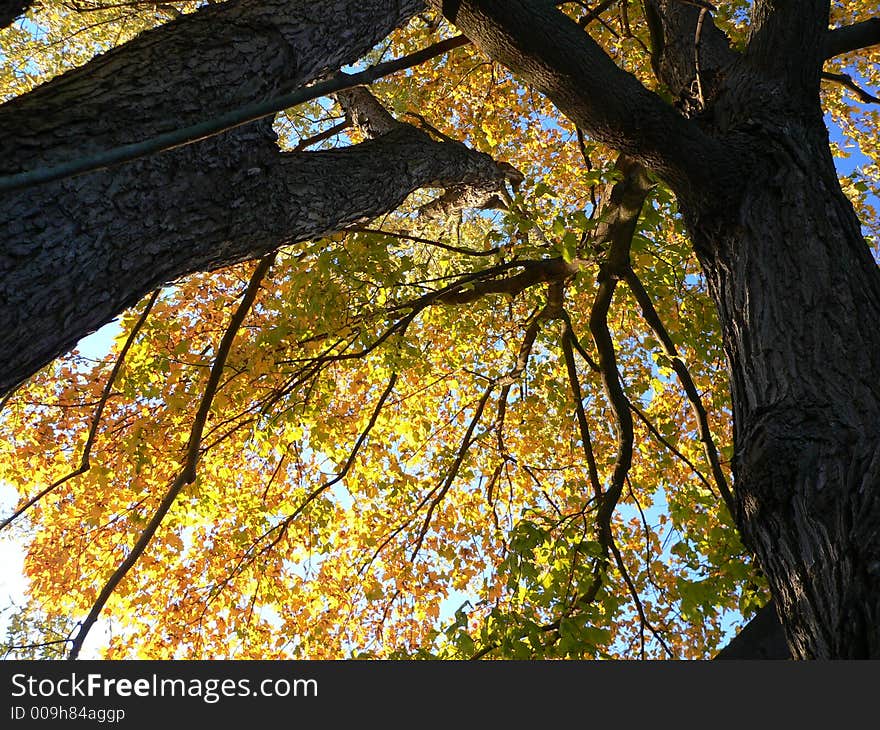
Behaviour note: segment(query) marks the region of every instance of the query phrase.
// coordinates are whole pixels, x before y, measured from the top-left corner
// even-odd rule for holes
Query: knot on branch
[[[403,124],[396,120],[364,85],[337,92],[334,96],[345,114],[348,125],[357,127],[369,140],[385,135]]]
[[[524,179],[524,175],[509,163],[493,161],[493,169],[487,170],[487,177],[448,187],[441,196],[419,208],[418,216],[421,221],[426,222],[454,216],[466,209],[481,210],[495,209],[500,210],[507,209],[511,197],[507,189],[508,183],[515,193]]]

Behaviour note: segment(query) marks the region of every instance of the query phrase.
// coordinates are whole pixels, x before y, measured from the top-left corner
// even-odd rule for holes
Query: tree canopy
[[[460,3],[229,0],[214,4],[43,0],[0,32],[0,173],[6,177],[80,161],[84,169],[1,194],[10,202],[0,252],[0,306],[8,319],[0,427],[0,481],[19,494],[2,527],[27,542],[28,597],[7,638],[11,655],[74,655],[98,616],[111,628],[106,658],[709,658],[772,597],[767,577],[737,522],[748,505],[736,494],[731,363],[699,240],[693,210],[736,208],[722,186],[738,175],[738,148],[711,138],[698,124],[739,53],[757,64],[800,29],[787,2],[552,2]],[[878,111],[880,2],[803,3],[822,15],[820,100],[841,182],[873,257],[880,256]],[[214,130],[106,165],[96,155],[221,118]],[[223,114],[298,93],[302,103],[228,129]],[[115,317],[114,343],[98,356],[70,347]],[[774,60],[790,86],[811,82]],[[86,262],[74,282],[62,276],[79,256]],[[779,126],[799,123],[801,111],[782,110]],[[28,275],[15,274],[40,256],[50,263]],[[718,104],[710,124],[722,126],[726,108]]]

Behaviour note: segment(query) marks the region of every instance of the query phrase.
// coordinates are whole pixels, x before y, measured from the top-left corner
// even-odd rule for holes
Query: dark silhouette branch
[[[509,68],[530,86],[547,96],[564,114],[593,138],[642,162],[680,192],[686,190],[700,198],[712,194],[731,171],[731,162],[725,150],[658,96],[644,87],[635,77],[621,69],[577,23],[548,4],[534,3],[523,0],[462,0],[454,21],[457,27],[491,58]],[[440,7],[440,0],[430,0],[429,4]]]
[[[836,56],[880,44],[880,18],[875,17],[857,23],[832,29],[826,33],[823,50],[825,59],[830,59]]]
[[[398,380],[398,374],[393,372],[384,390],[380,396],[366,425],[359,435],[342,468],[337,474],[311,491],[294,510],[281,521],[257,538],[222,582],[214,587],[211,594],[216,595],[260,555],[264,554],[275,547],[283,538],[296,518],[324,492],[344,479],[352,467],[364,443],[372,431],[382,411]],[[279,533],[265,546],[255,553],[255,548],[275,532]]]
[[[410,561],[414,560],[420,550],[430,525],[431,518],[435,509],[440,504],[458,475],[462,464],[467,453],[474,440],[473,434],[482,417],[487,402],[495,387],[494,384],[486,388],[478,403],[474,414],[467,428],[455,458],[443,482],[430,492],[429,495],[437,492],[431,501],[411,554]]]
[[[855,83],[850,75],[841,73],[823,72],[821,78],[841,85],[855,93],[859,100],[864,103],[880,104],[880,99],[871,94],[860,87]]]
[[[7,27],[28,11],[33,3],[33,0],[0,0],[0,29]]]
[[[672,367],[679,379],[690,403],[698,424],[698,434],[704,448],[704,452],[710,465],[718,494],[722,497],[731,515],[735,515],[735,506],[733,496],[727,482],[708,422],[708,416],[699,392],[686,365],[679,355],[673,341],[655,308],[648,293],[631,266],[625,273],[625,278],[641,309],[643,317],[661,344],[664,352],[671,362]]]
[[[260,285],[275,259],[273,253],[260,260],[219,344],[207,383],[191,428],[183,467],[163,498],[159,506],[126,558],[105,584],[72,642],[68,659],[76,659],[88,634],[110,597],[146,549],[180,492],[185,486],[194,482],[201,449],[201,438],[233,343],[260,290]]]

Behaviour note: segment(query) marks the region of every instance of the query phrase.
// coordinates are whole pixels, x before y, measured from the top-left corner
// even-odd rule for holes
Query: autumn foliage
[[[73,637],[114,574],[119,574],[99,618],[110,634],[100,653],[105,658],[598,658],[710,658],[768,598],[765,582],[739,538],[729,509],[731,444],[728,375],[714,308],[668,187],[578,131],[550,102],[468,44],[371,85],[371,92],[398,121],[466,144],[515,170],[488,207],[427,214],[442,190],[420,189],[393,213],[326,238],[289,246],[263,259],[170,282],[117,319],[108,351],[72,351],[4,398],[0,415],[0,482],[16,490],[18,515],[4,530],[27,542],[28,597],[7,640],[13,655],[27,655],[34,644]],[[0,93],[8,100],[152,26],[196,10],[195,2],[156,5],[46,1],[0,34]],[[822,96],[844,184],[877,254],[878,113],[846,85],[828,80]],[[640,3],[615,2],[588,17],[590,32],[619,64],[656,90],[650,62],[650,35]],[[279,146],[328,150],[364,139],[337,98],[321,98],[276,117]],[[443,19],[432,13],[414,18],[362,61],[364,65],[404,56],[456,33]],[[641,175],[643,205],[626,247],[601,235],[614,216],[614,188]],[[880,88],[876,47],[828,62],[828,73],[852,75],[864,89]],[[713,20],[737,43],[745,43],[745,0],[719,1]],[[831,24],[854,22],[879,11],[870,0],[835,2]],[[573,19],[589,14],[582,3],[565,3]],[[68,651],[65,642],[39,651]]]

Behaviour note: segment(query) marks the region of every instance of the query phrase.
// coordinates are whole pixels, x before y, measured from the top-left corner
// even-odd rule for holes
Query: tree
[[[605,2],[595,5],[519,0],[286,2],[231,0],[206,7],[130,8],[134,38],[18,96],[21,77],[7,76],[11,99],[0,107],[3,189],[0,294],[4,450],[0,478],[20,488],[22,502],[9,521],[33,534],[28,566],[36,625],[60,616],[84,617],[70,649],[74,656],[100,613],[121,622],[108,656],[144,655],[329,656],[354,651],[383,656],[705,656],[718,649],[726,612],[752,613],[771,596],[792,657],[878,657],[880,608],[880,331],[880,276],[852,202],[876,242],[869,192],[876,189],[876,118],[846,101],[876,79],[877,8],[869,2]],[[95,364],[65,351],[127,308],[114,352]],[[829,141],[826,113],[869,160],[840,183]],[[44,22],[69,41],[84,15],[76,9]],[[439,602],[453,590],[471,599],[443,624]],[[356,76],[339,69],[390,55],[403,59]],[[21,63],[21,26],[3,35],[9,59]],[[40,58],[47,77],[62,70],[47,53]],[[301,101],[273,124],[266,115]],[[771,605],[759,620],[777,627]]]

